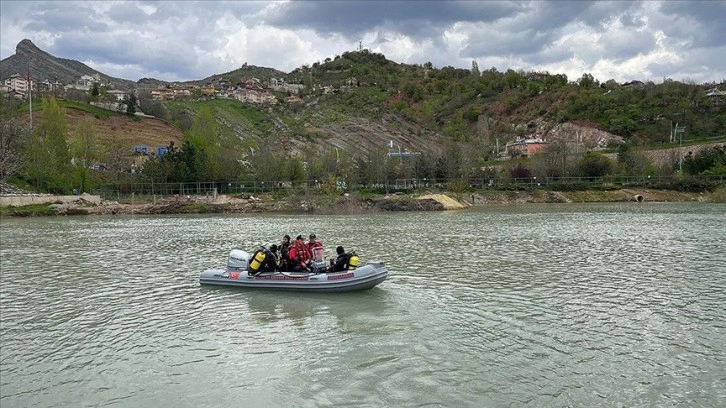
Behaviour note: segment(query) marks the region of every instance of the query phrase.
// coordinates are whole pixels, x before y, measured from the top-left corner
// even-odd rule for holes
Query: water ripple
[[[453,213],[382,214],[373,216],[200,216],[77,218],[2,221],[0,255],[0,406],[152,406],[197,407],[244,404],[253,407],[364,407],[595,406],[723,406],[726,401],[724,366],[726,319],[726,258],[723,243],[726,222],[723,205],[618,205],[493,207]],[[229,248],[250,248],[257,242],[275,242],[284,234],[296,235],[314,232],[332,248],[339,243],[368,259],[384,259],[391,270],[390,278],[375,290],[345,295],[256,292],[200,287],[197,279],[201,269],[223,266]]]

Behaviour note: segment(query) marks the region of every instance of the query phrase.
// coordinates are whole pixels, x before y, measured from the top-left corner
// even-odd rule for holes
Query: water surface
[[[347,216],[220,215],[189,216],[65,217],[33,219],[1,219],[0,297],[0,407],[213,407],[224,406],[269,407],[428,407],[659,406],[718,407],[726,405],[726,205],[641,203],[495,206],[460,212],[406,213]],[[324,241],[329,258],[338,244],[357,251],[362,259],[384,259],[390,268],[389,279],[373,290],[349,294],[302,294],[199,287],[198,272],[209,267],[222,267],[231,248],[251,249],[255,243],[314,232]]]

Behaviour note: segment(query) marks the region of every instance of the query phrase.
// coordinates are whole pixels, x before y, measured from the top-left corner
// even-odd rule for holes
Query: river
[[[483,206],[467,211],[333,216],[298,215],[100,216],[1,220],[0,253],[0,407],[15,407],[520,407],[653,406],[726,407],[726,208],[724,204],[649,203]],[[389,279],[370,291],[346,294],[305,294],[202,287],[197,283],[201,269],[224,266],[229,250],[313,232],[326,244],[326,256],[331,257],[337,244],[357,251],[363,261],[380,258],[390,267]]]

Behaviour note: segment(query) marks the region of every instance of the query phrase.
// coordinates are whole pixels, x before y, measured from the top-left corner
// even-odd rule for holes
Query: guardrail
[[[305,182],[241,180],[221,182],[162,183],[126,183],[119,185],[107,185],[90,191],[106,200],[127,200],[131,197],[141,200],[152,200],[158,197],[177,196],[204,196],[214,198],[217,194],[233,195],[244,194],[251,195],[282,192],[289,193],[301,189],[305,190],[368,191],[379,193],[405,192],[418,190],[436,192],[450,191],[493,190],[511,190],[534,189],[567,190],[628,188],[685,188],[684,186],[705,186],[709,184],[726,185],[726,176],[703,176],[682,178],[653,176],[628,177],[624,176],[608,176],[604,177],[555,177],[501,178],[491,177],[452,179],[399,179],[385,180],[369,183],[348,184],[340,180],[333,186],[314,180]]]

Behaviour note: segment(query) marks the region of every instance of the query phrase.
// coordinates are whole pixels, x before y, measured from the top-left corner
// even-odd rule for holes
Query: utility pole
[[[33,115],[32,104],[32,81],[30,63],[28,65],[28,94],[29,104],[30,126],[30,130],[32,134],[33,124],[33,118],[32,113]]]
[[[679,158],[680,156],[679,165],[679,172],[681,175],[682,177],[682,165],[683,159],[682,142],[683,132],[681,132],[679,140]],[[676,131],[678,131],[678,123],[676,123]]]
[[[679,143],[679,173],[683,174],[682,173],[683,152],[682,147],[683,135],[685,132],[686,127],[682,125],[680,127],[678,121],[676,121],[675,125],[672,129],[672,134],[673,142],[675,142],[676,137],[678,137]],[[685,111],[683,112],[674,112],[672,116],[679,116],[683,115],[683,118],[685,118]]]

